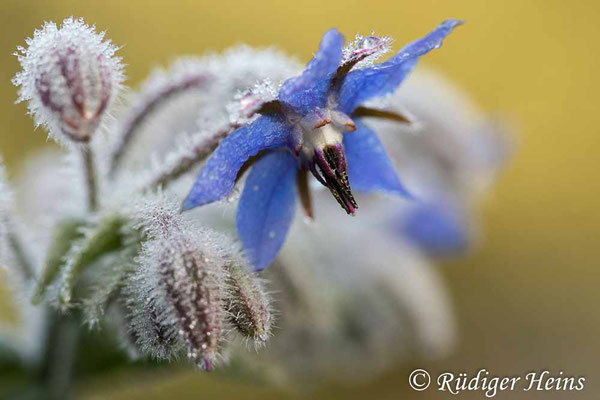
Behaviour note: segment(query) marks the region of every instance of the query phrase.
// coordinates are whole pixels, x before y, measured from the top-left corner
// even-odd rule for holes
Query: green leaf
[[[118,215],[112,215],[102,219],[94,229],[85,236],[80,243],[75,244],[73,256],[67,259],[59,292],[59,303],[64,306],[70,305],[72,298],[74,286],[79,278],[85,270],[101,256],[107,253],[121,249],[123,247],[125,239],[122,230],[126,223],[125,219]]]
[[[65,262],[65,258],[73,243],[85,237],[82,229],[85,225],[84,221],[77,219],[70,219],[60,223],[55,226],[52,238],[52,242],[48,251],[44,268],[36,286],[32,300],[32,304],[39,304],[42,300],[48,287],[58,276],[61,268]]]

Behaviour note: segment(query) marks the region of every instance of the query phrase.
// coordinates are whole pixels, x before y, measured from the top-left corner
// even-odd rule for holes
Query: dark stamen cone
[[[325,182],[325,186],[329,188],[334,197],[342,207],[348,214],[353,215],[358,207],[350,188],[347,173],[347,166],[343,148],[340,144],[336,146],[326,146],[323,151],[315,150],[315,163],[319,167],[321,174],[318,174],[315,168],[310,169],[321,183]]]

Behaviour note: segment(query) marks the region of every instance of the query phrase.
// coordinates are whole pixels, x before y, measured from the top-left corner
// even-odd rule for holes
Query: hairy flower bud
[[[142,293],[135,293],[133,297],[128,298],[126,304],[132,312],[125,316],[124,321],[128,325],[127,330],[127,335],[124,335],[123,342],[135,347],[141,354],[145,354],[160,360],[170,360],[178,353],[179,349],[177,338],[177,331],[166,323],[163,312],[161,312],[163,305],[157,306],[158,298],[153,296],[149,292],[144,299]],[[127,290],[132,290],[133,286],[131,285],[133,281],[128,281],[129,286]],[[129,353],[133,354],[136,352],[129,349]]]
[[[172,358],[183,350],[189,359],[201,368],[211,370],[219,359],[223,340],[226,313],[224,305],[225,296],[223,267],[234,250],[224,238],[212,231],[198,227],[177,213],[177,203],[159,201],[143,205],[134,216],[148,239],[144,244],[137,260],[139,265],[136,272],[127,280],[125,292],[132,319],[132,329],[135,333],[140,351],[158,358]]]
[[[222,330],[222,322],[221,295],[217,275],[211,267],[211,260],[188,244],[184,243],[172,243],[173,247],[164,249],[159,255],[158,266],[164,292],[174,317],[174,321],[178,324],[178,332],[187,344],[188,350],[187,356],[203,369],[210,370],[218,354]]]
[[[204,370],[211,370],[218,359],[222,342],[223,324],[225,314],[222,302],[220,264],[206,252],[202,251],[191,237],[183,233],[150,240],[145,244],[140,259],[141,267],[129,283],[129,290],[134,295],[130,304],[132,311],[132,327],[138,337],[138,344],[141,350],[157,358],[170,358],[178,353],[180,349],[185,349],[188,358]]]
[[[271,332],[272,323],[271,300],[262,283],[255,273],[251,272],[247,266],[235,262],[225,267],[226,273],[227,293],[226,306],[230,323],[244,336],[253,340],[257,345],[262,344],[267,340]]]
[[[45,125],[51,137],[60,142],[87,142],[97,129],[116,94],[123,79],[121,58],[113,56],[117,49],[109,40],[104,40],[104,32],[96,33],[95,27],[84,24],[83,19],[75,19],[71,17],[64,20],[60,28],[54,22],[48,22],[39,30],[35,31],[33,37],[26,40],[27,48],[19,47],[16,54],[23,69],[13,78],[13,83],[20,87],[18,101],[28,101],[28,110],[33,116],[37,125]]]

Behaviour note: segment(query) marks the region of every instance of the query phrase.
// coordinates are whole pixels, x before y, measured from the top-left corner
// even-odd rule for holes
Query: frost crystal
[[[256,114],[265,104],[277,100],[277,91],[273,83],[270,79],[267,79],[262,82],[256,84],[253,88],[238,92],[234,97],[234,101],[228,104],[227,108],[230,118],[230,123],[235,126],[240,126],[250,121],[250,118]]]
[[[169,149],[176,147],[182,136],[202,132],[213,132],[213,128],[228,125],[230,120],[226,106],[239,91],[245,90],[258,82],[271,79],[276,87],[280,82],[298,72],[301,68],[297,61],[281,52],[273,49],[254,49],[247,46],[237,46],[219,54],[210,54],[199,57],[181,57],[165,68],[157,68],[142,85],[139,91],[130,94],[127,109],[117,111],[117,120],[110,130],[116,132],[109,156],[112,172],[116,172],[117,164],[138,167],[147,163],[149,152],[159,159],[165,157]],[[176,158],[180,154],[175,151],[170,153]]]
[[[134,139],[136,132],[147,125],[147,120],[156,113],[162,114],[161,107],[169,117],[165,123],[163,129],[171,131],[175,130],[179,132],[194,129],[194,125],[186,124],[186,114],[196,114],[198,109],[206,105],[206,95],[215,78],[205,64],[193,59],[181,59],[167,69],[156,69],[141,87],[140,92],[130,96],[129,106],[126,112],[121,112],[122,116],[118,119],[114,128],[116,132],[113,153],[111,157],[111,173],[114,173],[132,140]]]
[[[196,226],[176,212],[177,208],[173,202],[160,201],[138,206],[138,224],[150,239],[143,244],[138,260],[139,267],[127,284],[133,332],[138,337],[137,344],[143,352],[158,358],[173,358],[183,349],[190,360],[203,369],[210,370],[219,359],[224,333],[225,316],[223,284],[224,280],[223,270],[229,255],[236,252],[235,246],[226,239],[211,231]]]
[[[15,85],[20,86],[18,102],[27,101],[29,112],[34,117],[36,125],[45,125],[51,137],[60,142],[65,143],[69,141],[86,142],[96,130],[119,89],[123,78],[123,69],[120,58],[114,55],[117,49],[109,40],[104,40],[104,32],[96,33],[95,27],[84,24],[83,20],[70,17],[64,20],[60,28],[54,22],[48,22],[40,29],[35,31],[33,37],[26,40],[27,48],[19,47],[16,54],[23,69],[12,79]]]
[[[362,68],[368,66],[391,50],[392,37],[386,36],[375,36],[373,31],[370,36],[364,37],[361,35],[357,34],[354,41],[349,43],[344,49],[341,64],[350,64],[357,68]]]

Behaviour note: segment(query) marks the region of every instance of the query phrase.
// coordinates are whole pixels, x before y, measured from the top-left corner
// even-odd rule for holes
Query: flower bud
[[[211,370],[215,363],[219,359],[223,336],[223,324],[225,313],[222,301],[220,263],[200,248],[192,236],[182,232],[165,237],[159,237],[146,242],[139,259],[141,268],[129,279],[127,291],[129,295],[128,304],[132,312],[132,329],[137,337],[139,350],[156,358],[169,359],[174,357],[183,349],[190,360],[205,370]]]
[[[20,87],[18,101],[27,101],[29,113],[33,115],[36,125],[44,125],[48,130],[51,137],[60,142],[87,142],[97,129],[123,81],[121,58],[113,56],[117,49],[109,40],[104,40],[104,33],[96,33],[95,28],[84,24],[83,19],[75,19],[71,17],[64,20],[60,28],[54,23],[48,22],[39,30],[35,31],[33,37],[26,40],[27,48],[19,47],[16,54],[23,69],[13,78],[13,83]]]
[[[173,327],[167,325],[164,315],[160,312],[162,305],[158,305],[159,299],[149,293],[144,299],[140,293],[135,293],[133,296],[127,299],[126,304],[131,313],[124,315],[123,322],[128,326],[121,331],[126,334],[121,336],[121,342],[131,355],[137,355],[138,352],[142,354],[147,355],[159,360],[169,360],[175,357],[179,350],[177,332]],[[127,290],[134,288],[130,285]]]
[[[188,358],[202,369],[211,370],[221,357],[226,313],[224,306],[225,281],[223,267],[232,252],[226,240],[215,232],[199,227],[176,212],[178,203],[160,199],[160,194],[158,200],[141,203],[133,215],[134,221],[147,238],[137,259],[138,266],[135,272],[128,278],[124,292],[131,313],[132,329],[137,337],[137,344],[142,352],[158,358],[172,358],[183,352]]]
[[[271,300],[265,290],[261,281],[256,274],[250,271],[248,267],[239,263],[233,263],[230,265],[226,266],[226,277],[227,289],[226,308],[228,312],[228,319],[238,332],[244,336],[255,341],[257,345],[263,344],[270,337],[272,322],[272,316],[270,304]]]
[[[173,243],[173,247],[164,249],[159,255],[158,266],[163,290],[175,323],[177,324],[179,335],[187,345],[187,356],[199,366],[206,370],[211,370],[217,358],[221,340],[223,313],[221,307],[221,295],[217,275],[211,267],[211,260],[188,244],[184,243]]]

